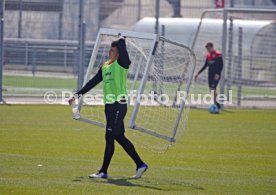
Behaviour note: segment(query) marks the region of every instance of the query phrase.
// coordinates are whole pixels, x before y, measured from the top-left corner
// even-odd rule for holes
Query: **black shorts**
[[[209,76],[208,82],[210,90],[216,90],[218,84],[220,79],[216,80],[214,79],[214,76],[210,78]]]
[[[124,134],[125,130],[124,125],[124,118],[127,112],[127,104],[125,103],[120,103],[116,102],[112,104],[106,104],[105,107],[106,125],[106,133],[108,134],[112,134],[114,137],[115,138],[120,135],[123,134]]]

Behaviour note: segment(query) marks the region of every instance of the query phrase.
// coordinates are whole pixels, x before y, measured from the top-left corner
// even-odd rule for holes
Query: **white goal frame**
[[[192,71],[189,76],[189,80],[186,86],[186,90],[187,94],[188,94],[192,81],[193,75],[195,68],[195,55],[193,51],[188,47],[182,44],[171,41],[159,36],[160,35],[149,33],[137,32],[121,30],[113,29],[101,28],[98,34],[90,60],[87,71],[85,76],[83,86],[88,82],[94,68],[96,60],[97,54],[99,50],[101,42],[101,35],[122,36],[126,37],[146,39],[152,42],[150,48],[150,52],[147,59],[144,69],[144,73],[142,77],[141,81],[139,85],[137,100],[135,101],[134,106],[128,126],[129,128],[143,132],[170,142],[175,142],[176,133],[180,122],[184,107],[185,107],[186,99],[182,100],[178,108],[178,114],[175,120],[175,124],[171,131],[171,136],[166,136],[155,132],[148,129],[144,129],[135,123],[139,110],[140,106],[141,94],[143,94],[149,74],[150,70],[159,41],[166,41],[170,43],[174,44],[184,49],[189,51],[192,55],[193,59],[192,63]],[[80,111],[80,116],[79,120],[102,127],[105,127],[105,124],[97,121],[86,118],[81,115],[81,109],[83,101],[83,97],[79,97],[78,108]],[[136,82],[135,79],[137,79],[137,75],[135,74],[134,82]],[[178,84],[182,86],[182,83]],[[140,67],[137,68],[140,69]]]

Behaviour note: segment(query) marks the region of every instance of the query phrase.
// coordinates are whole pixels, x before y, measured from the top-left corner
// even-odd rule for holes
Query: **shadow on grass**
[[[220,112],[228,114],[229,113],[230,114],[234,114],[236,112],[232,110],[227,110],[225,109]]]
[[[205,190],[203,187],[199,186],[183,181],[170,179],[156,178],[152,178],[153,182],[152,181],[145,178],[140,179],[126,178],[119,178],[99,179],[90,179],[87,177],[77,177],[71,181],[76,182],[88,181],[97,183],[108,184],[127,187],[137,187],[155,190],[164,191],[181,191],[185,189],[189,188],[193,190]]]

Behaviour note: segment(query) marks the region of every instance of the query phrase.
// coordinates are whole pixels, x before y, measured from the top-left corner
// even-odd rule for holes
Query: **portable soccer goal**
[[[125,121],[130,129],[138,131],[172,142],[176,142],[176,135],[179,130],[184,130],[188,111],[187,99],[192,81],[195,65],[195,56],[192,50],[183,44],[177,43],[155,34],[102,28],[99,32],[93,50],[84,81],[84,84],[90,80],[97,72],[101,64],[107,60],[111,42],[118,39],[120,35],[126,37],[127,49],[132,63],[131,64],[128,73],[128,77],[129,109]],[[105,127],[105,122],[104,105],[102,99],[102,84],[99,84],[87,94],[79,99],[80,120],[103,127]]]

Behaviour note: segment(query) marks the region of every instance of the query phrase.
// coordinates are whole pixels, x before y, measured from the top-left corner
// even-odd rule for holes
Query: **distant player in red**
[[[214,91],[214,104],[216,104],[219,110],[221,106],[220,105],[216,100],[217,95],[216,88],[218,84],[221,77],[221,73],[223,68],[223,61],[222,56],[220,52],[214,49],[214,47],[213,43],[209,42],[206,44],[206,48],[208,52],[206,60],[204,65],[196,75],[195,78],[196,81],[200,73],[202,73],[208,66],[208,81],[209,87],[211,91]]]

